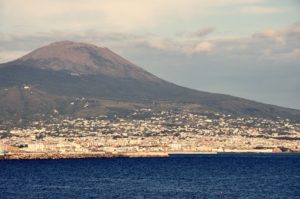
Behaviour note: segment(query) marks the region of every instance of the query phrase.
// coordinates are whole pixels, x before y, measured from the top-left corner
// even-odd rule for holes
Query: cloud
[[[146,48],[154,49],[167,52],[186,55],[201,54],[206,54],[210,52],[214,49],[215,45],[212,41],[198,40],[183,40],[177,39],[179,40],[169,39],[147,38],[140,42],[139,45]]]
[[[185,53],[189,55],[193,54],[197,54],[208,53],[212,51],[214,47],[214,44],[211,42],[206,41],[202,41],[196,44],[197,45],[190,47],[192,46],[188,46],[185,50]]]
[[[253,34],[249,36],[239,37],[239,36],[224,38],[221,36],[208,39],[205,37],[184,37],[176,35],[169,37],[164,37],[154,34],[137,34],[117,32],[100,32],[95,30],[91,30],[73,33],[60,31],[43,32],[32,34],[23,33],[5,34],[0,34],[0,51],[2,51],[2,60],[7,60],[17,55],[16,52],[9,56],[9,52],[25,51],[29,51],[52,42],[62,40],[70,40],[93,43],[100,46],[105,46],[121,52],[125,52],[130,49],[139,48],[142,50],[152,49],[162,52],[186,55],[205,55],[209,54],[217,57],[218,56],[240,59],[275,60],[281,59],[287,62],[293,57],[293,60],[297,59],[298,53],[300,46],[300,25],[295,25],[286,28],[277,30],[273,29],[267,29]],[[188,34],[201,32],[203,34],[213,31],[213,29],[206,28],[188,33]]]
[[[166,39],[154,38],[146,38],[148,39],[143,39],[145,40],[141,42],[147,47],[160,50],[172,51],[176,51],[178,47],[175,43],[174,41]]]
[[[191,33],[187,34],[187,36],[194,37],[204,37],[214,32],[215,30],[215,28],[211,27],[206,27],[208,28],[204,28],[198,29],[198,30]]]
[[[244,59],[251,60],[256,60],[260,61],[264,60],[285,62],[287,64],[293,56],[293,60],[300,59],[297,52],[300,47],[300,25],[295,25],[286,28],[275,30],[277,29],[267,29],[248,36],[238,36],[225,38],[221,37],[212,38],[208,39],[204,37],[183,37],[179,36],[171,38],[160,38],[152,37],[141,40],[146,48],[156,49],[162,51],[178,53],[187,55],[208,54],[218,57],[227,57],[231,59],[236,59],[240,60]]]
[[[294,43],[300,45],[300,25],[294,25],[287,28],[279,30],[272,29],[268,29],[257,33],[253,34],[253,38],[260,40],[272,40],[278,43],[279,44],[284,45],[288,42],[292,41],[296,42]]]
[[[209,52],[213,49],[214,45],[212,42],[204,41],[199,43],[195,46],[195,49],[194,47],[195,52]]]

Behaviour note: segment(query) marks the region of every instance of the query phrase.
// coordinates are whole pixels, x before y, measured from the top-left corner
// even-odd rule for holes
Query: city
[[[288,119],[267,119],[252,117],[236,117],[219,113],[205,112],[201,114],[197,114],[185,111],[178,112],[170,111],[154,111],[149,108],[144,108],[136,110],[127,116],[101,116],[87,119],[81,118],[68,118],[66,119],[54,118],[44,121],[33,121],[22,127],[8,127],[4,124],[0,125],[1,151],[2,157],[15,159],[46,158],[83,157],[116,157],[120,156],[131,157],[166,157],[170,154],[217,153],[241,153],[245,152],[266,153],[300,152],[300,124],[293,122]]]

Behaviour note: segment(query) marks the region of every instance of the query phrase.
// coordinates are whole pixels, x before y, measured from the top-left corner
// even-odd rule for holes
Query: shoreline
[[[250,152],[171,152],[167,153],[161,152],[156,152],[134,153],[67,153],[63,154],[57,153],[25,153],[11,154],[7,154],[3,156],[0,156],[0,160],[30,160],[65,159],[76,159],[99,158],[165,158],[177,156],[192,155],[249,155],[300,155],[300,152],[259,152],[254,151]]]
[[[75,159],[96,158],[156,158],[169,157],[168,153],[155,153],[150,152],[146,153],[27,153],[9,154],[2,156],[0,156],[0,160],[34,160],[53,159]]]

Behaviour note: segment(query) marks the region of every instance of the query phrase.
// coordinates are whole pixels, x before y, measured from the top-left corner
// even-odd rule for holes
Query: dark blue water
[[[191,157],[153,158],[143,158],[129,159],[125,158],[105,159],[82,159],[60,160],[18,161],[0,161],[0,199],[46,198],[48,199],[69,198],[181,198],[253,198],[257,199],[264,198],[300,198],[300,155],[269,156],[237,155],[202,155]]]

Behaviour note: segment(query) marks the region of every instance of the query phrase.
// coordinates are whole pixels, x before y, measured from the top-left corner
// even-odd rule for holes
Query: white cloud
[[[195,49],[194,47],[195,52],[209,52],[213,49],[214,45],[212,42],[204,41],[199,43],[195,46]]]
[[[184,51],[189,55],[193,54],[197,54],[208,53],[212,51],[214,47],[214,44],[211,42],[206,41],[202,41],[198,43],[194,46],[190,46],[186,47]]]

